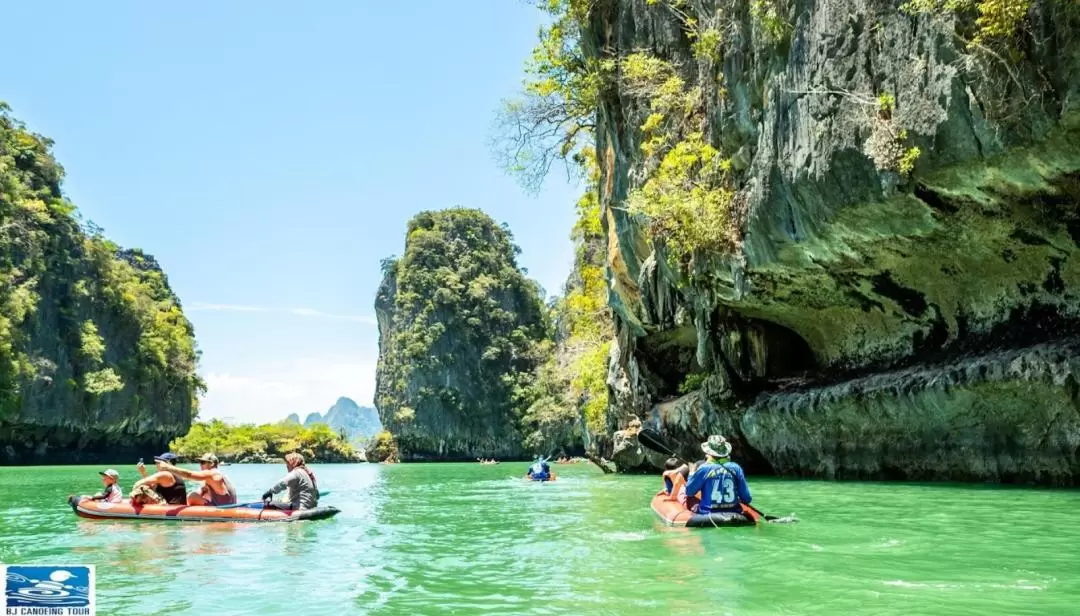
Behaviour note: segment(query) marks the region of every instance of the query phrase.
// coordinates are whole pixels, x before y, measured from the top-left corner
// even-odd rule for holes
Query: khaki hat
[[[107,469],[107,470],[99,472],[100,475],[109,477],[118,480],[119,478],[119,474],[116,470],[112,469]]]
[[[197,461],[204,462],[215,465],[219,463],[217,456],[212,453],[204,453],[201,457],[197,458]]]

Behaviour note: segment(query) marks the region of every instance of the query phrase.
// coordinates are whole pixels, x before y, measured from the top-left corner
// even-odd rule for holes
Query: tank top
[[[187,504],[187,491],[185,483],[183,479],[174,473],[172,475],[175,482],[173,486],[166,487],[159,485],[154,486],[154,491],[163,498],[164,498],[167,504]]]
[[[216,506],[236,504],[237,498],[235,489],[228,476],[222,475],[223,483],[226,489],[226,494],[222,495],[215,492],[212,487],[207,486],[207,490],[209,494],[209,499],[210,505]]]

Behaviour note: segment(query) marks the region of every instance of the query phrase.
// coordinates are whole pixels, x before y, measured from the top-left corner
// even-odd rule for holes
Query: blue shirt
[[[738,464],[730,461],[722,464],[707,463],[699,467],[688,480],[685,493],[689,496],[701,492],[701,498],[697,512],[705,514],[720,511],[740,511],[740,503],[751,504],[751,495],[742,469]]]
[[[538,477],[542,479],[546,479],[550,477],[550,468],[546,462],[537,462],[530,467],[528,474],[531,477]]]

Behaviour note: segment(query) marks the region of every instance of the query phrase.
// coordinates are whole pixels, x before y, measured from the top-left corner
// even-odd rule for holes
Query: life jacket
[[[307,474],[311,481],[314,491],[317,496],[318,490],[316,478],[314,472],[309,470],[306,466],[302,465],[298,467],[303,470]]]

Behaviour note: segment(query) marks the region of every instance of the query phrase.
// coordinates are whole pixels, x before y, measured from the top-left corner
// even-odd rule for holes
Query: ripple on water
[[[680,614],[700,612],[703,588],[716,612],[754,616],[764,614],[929,614],[972,615],[1070,612],[1080,591],[1080,571],[1074,549],[1080,537],[1072,520],[1080,500],[1076,492],[822,482],[753,481],[755,503],[770,513],[799,509],[801,523],[753,528],[701,530],[665,527],[647,505],[659,482],[655,477],[610,477],[587,466],[560,469],[560,480],[542,485],[521,480],[526,464],[494,467],[474,465],[331,465],[318,467],[320,484],[343,513],[330,521],[296,524],[177,524],[77,520],[63,501],[68,493],[95,488],[96,468],[3,469],[0,473],[0,496],[9,507],[0,518],[0,559],[4,562],[85,562],[99,565],[99,601],[106,614],[251,613],[301,605],[306,613],[361,614]],[[254,498],[281,474],[280,466],[238,465],[228,471],[241,494]],[[1044,524],[1017,523],[1037,515]]]

